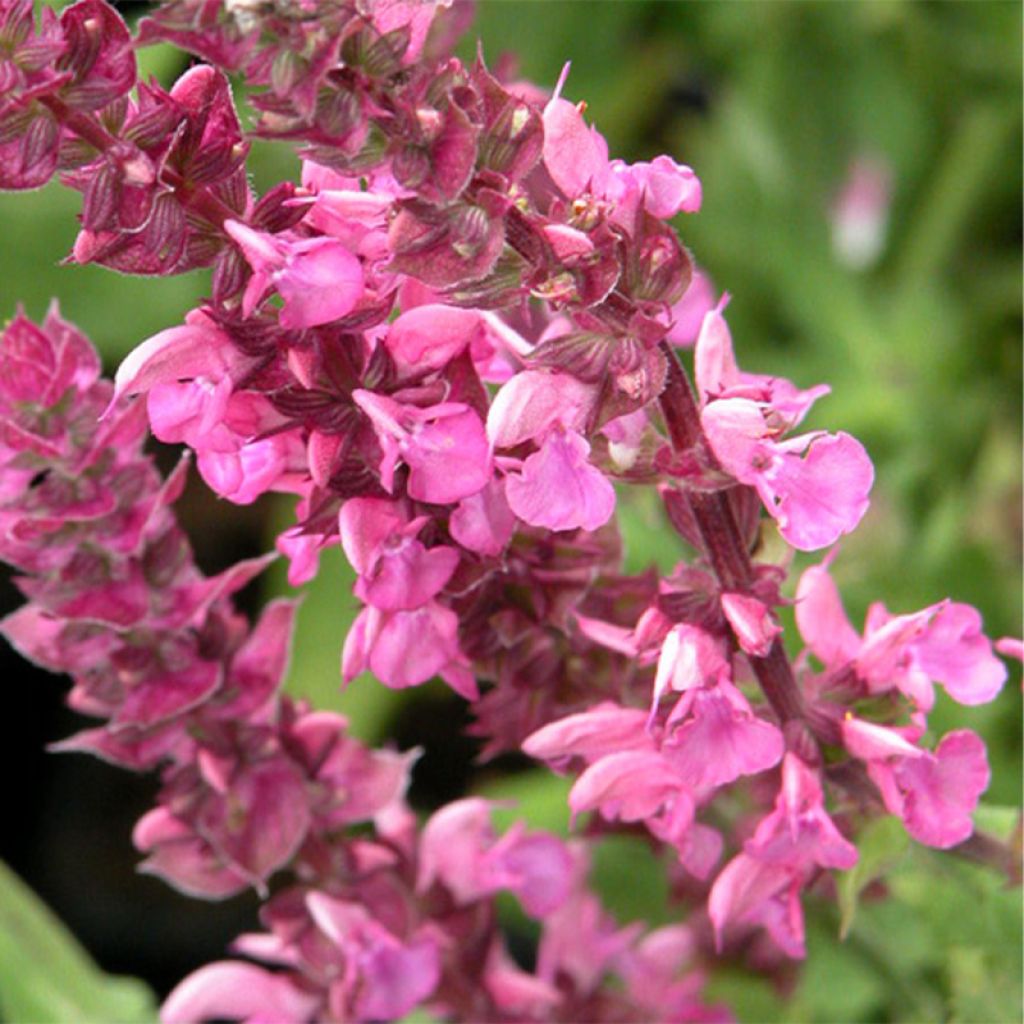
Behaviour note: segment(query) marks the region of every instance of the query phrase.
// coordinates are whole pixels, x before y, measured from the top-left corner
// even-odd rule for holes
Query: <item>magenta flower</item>
[[[582,773],[571,790],[569,804],[573,817],[584,811],[596,809],[608,821],[641,822],[654,817],[662,811],[675,816],[681,813],[685,823],[683,829],[692,822],[694,806],[692,796],[680,775],[666,758],[654,751],[630,750],[607,754],[596,761]]]
[[[670,219],[680,212],[695,213],[699,211],[702,200],[702,189],[700,181],[690,167],[679,164],[667,155],[660,155],[651,162],[640,162],[630,165],[618,160],[612,161],[609,166],[611,176],[607,190],[608,198],[627,208],[631,202],[639,201],[648,214],[663,220]]]
[[[689,347],[694,345],[700,333],[705,317],[716,305],[717,301],[713,285],[707,274],[698,269],[694,274],[689,285],[681,298],[671,306],[672,323],[667,338],[674,346]]]
[[[583,429],[599,397],[596,388],[566,373],[525,370],[518,373],[502,386],[492,402],[487,416],[487,435],[494,448],[513,448],[526,441],[544,437],[548,431],[559,425],[568,430],[579,431]]]
[[[652,161],[629,165],[619,160],[609,162],[607,143],[595,127],[586,125],[581,108],[559,96],[568,70],[567,65],[554,95],[544,108],[543,119],[544,131],[543,162],[552,179],[566,197],[575,199],[587,194],[614,204],[614,220],[631,230],[636,211],[641,207],[654,217],[668,219],[680,212],[696,212],[700,208],[702,196],[701,184],[691,168],[677,163],[665,154]]]
[[[257,361],[246,355],[201,311],[193,311],[186,316],[185,325],[162,331],[141,343],[121,362],[115,377],[115,397],[145,393],[162,384],[173,384],[183,381],[206,381],[211,391],[226,380],[237,381],[246,375]]]
[[[488,436],[495,448],[512,448],[532,439],[540,449],[527,457],[516,470],[506,476],[506,497],[513,512],[526,523],[554,530],[584,529],[594,531],[608,521],[615,509],[614,487],[588,460],[590,445],[579,432],[587,419],[598,395],[594,388],[567,374],[527,370],[515,375],[501,389],[490,407],[487,423]]]
[[[800,895],[804,882],[803,874],[783,865],[769,864],[745,852],[733,858],[716,878],[708,899],[708,912],[715,931],[716,946],[721,951],[725,929],[729,926],[744,925],[764,928],[782,951],[789,957],[800,960],[806,956],[804,924]]]
[[[249,316],[272,286],[277,290],[284,302],[280,317],[282,327],[305,328],[337,320],[354,309],[363,295],[364,277],[361,262],[338,241],[324,237],[292,240],[253,229],[239,221],[227,220],[223,226],[239,246],[254,272],[246,288],[243,300],[243,315]]]
[[[766,605],[758,599],[745,594],[723,593],[721,599],[722,609],[742,650],[746,653],[758,657],[767,657],[776,637],[782,633],[782,628]]]
[[[764,927],[787,955],[798,958],[805,956],[803,914],[799,896],[802,889],[818,868],[850,869],[858,861],[857,849],[841,835],[824,809],[822,789],[818,773],[793,753],[788,753],[783,761],[782,784],[773,811],[762,820],[740,854],[726,866],[715,881],[709,899],[709,911],[719,949],[726,926],[744,924]]]
[[[545,760],[558,769],[564,768],[572,757],[580,757],[590,764],[613,753],[631,751],[652,752],[656,749],[654,741],[645,726],[646,716],[642,710],[624,708],[607,701],[596,705],[587,711],[565,717],[545,726],[529,736],[522,744],[523,751],[533,757]]]
[[[781,441],[781,434],[799,424],[815,400],[830,389],[823,385],[802,392],[786,379],[741,373],[736,363],[729,331],[722,313],[728,297],[724,296],[717,308],[706,314],[695,348],[695,380],[703,408],[701,418],[706,437],[721,468],[742,483],[754,487],[785,538],[793,546],[804,551],[825,547],[856,527],[866,511],[874,470],[863,447],[851,435],[817,432]]]
[[[509,505],[505,493],[505,481],[493,478],[483,489],[462,499],[449,518],[449,527],[452,537],[464,548],[486,556],[497,556],[504,550],[515,530],[516,518]]]
[[[808,864],[815,864],[822,867],[848,870],[858,861],[857,849],[841,835],[824,808],[823,793],[819,774],[793,753],[787,753],[783,761],[781,786],[773,811],[760,822],[752,838],[743,846],[747,853],[766,863],[786,865],[798,870]]]
[[[165,788],[167,806],[158,806],[139,821],[132,836],[137,848],[148,855],[140,870],[161,876],[172,885],[189,894],[213,899],[231,895],[251,884],[261,888],[268,876],[291,860],[309,829],[310,819],[303,780],[295,764],[279,753],[247,763],[235,763],[230,756],[206,752],[197,758],[198,771],[190,767],[179,772]]]
[[[791,429],[799,424],[817,399],[829,393],[831,389],[826,385],[819,385],[802,391],[786,378],[747,373],[740,370],[736,360],[731,335],[723,313],[731,297],[724,293],[718,303],[707,311],[700,326],[694,350],[695,383],[701,405],[726,398],[745,398],[764,404],[775,429]]]
[[[304,901],[318,930],[342,952],[345,968],[335,1000],[354,1003],[354,1018],[361,1021],[392,1020],[403,1017],[434,991],[440,978],[440,951],[437,940],[424,929],[423,933],[404,941],[375,919],[362,904],[338,899],[321,892],[310,892]]]

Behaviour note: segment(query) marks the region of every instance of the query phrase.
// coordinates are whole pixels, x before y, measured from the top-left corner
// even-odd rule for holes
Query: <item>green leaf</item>
[[[838,875],[838,893],[841,916],[840,936],[845,939],[849,932],[856,913],[859,896],[870,883],[884,875],[903,860],[909,847],[909,838],[900,821],[894,817],[889,816],[873,820],[863,831],[858,844],[859,862],[850,870]]]
[[[991,804],[981,803],[977,808],[974,815],[976,831],[985,833],[1004,841],[1010,840],[1020,820],[1021,814],[1020,808],[1015,806],[999,806]]]
[[[671,903],[666,870],[666,857],[655,852],[647,841],[638,837],[613,835],[602,838],[593,848],[593,864],[590,877],[591,885],[601,898],[604,907],[620,922],[643,920],[648,927],[654,928],[679,921],[680,907]]]
[[[972,947],[955,947],[950,952],[948,965],[952,1007],[951,1021],[964,1024],[995,1024],[1000,1021],[1009,1024],[1020,1020],[1021,988],[1019,964],[980,948]]]
[[[7,1021],[62,1022],[113,1024],[156,1021],[156,1004],[153,992],[138,978],[107,976],[94,963],[68,930],[25,883],[0,861],[0,1012]]]

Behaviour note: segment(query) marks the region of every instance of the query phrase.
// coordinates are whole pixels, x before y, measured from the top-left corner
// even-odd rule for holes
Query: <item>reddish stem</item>
[[[749,592],[754,576],[752,565],[726,492],[690,492],[686,494],[709,561],[724,590],[742,593]],[[798,725],[805,725],[820,741],[834,743],[838,739],[836,726],[831,720],[810,714],[799,688],[780,639],[776,639],[765,658],[749,657],[750,663],[767,700],[784,726],[792,724],[799,726],[786,731],[792,745],[805,730]],[[688,377],[672,347],[663,341],[660,346],[667,362],[667,381],[659,401],[673,447],[680,453],[692,452],[705,462],[712,461],[701,427],[699,407]]]

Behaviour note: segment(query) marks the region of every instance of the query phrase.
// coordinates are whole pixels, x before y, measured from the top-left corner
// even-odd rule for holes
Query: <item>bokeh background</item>
[[[949,596],[978,605],[991,636],[1021,633],[1021,6],[1013,0],[828,2],[583,2],[482,0],[464,56],[472,57],[478,36],[492,67],[504,52],[518,56],[518,75],[550,87],[567,59],[573,63],[565,95],[583,100],[614,154],[633,161],[665,152],[694,167],[704,183],[704,209],[679,221],[681,236],[719,289],[732,293],[729,320],[743,367],[833,386],[809,426],[848,430],[866,444],[878,471],[872,507],[860,530],[844,542],[834,568],[855,624],[874,599],[901,613]],[[79,757],[44,754],[43,747],[79,726],[61,706],[62,683],[36,673],[3,651],[7,706],[1,725],[7,797],[0,855],[58,914],[105,971],[142,977],[159,996],[194,967],[222,955],[232,936],[254,926],[255,900],[199,905],[134,872],[130,825],[151,805],[155,783]],[[712,989],[747,1021],[1014,1021],[1020,1019],[1020,892],[947,855],[894,849],[889,899],[864,901],[843,943],[835,907],[809,901],[809,961],[782,988],[725,964]],[[512,759],[477,770],[474,745],[458,734],[466,712],[442,687],[399,696],[360,679],[342,696],[338,688],[339,643],[355,609],[341,558],[328,558],[303,607],[290,690],[348,714],[362,737],[425,747],[412,797],[422,809],[469,792],[516,796],[536,825],[565,830],[564,786]],[[18,301],[37,319],[52,299],[98,343],[111,372],[134,344],[180,319],[209,287],[205,272],[170,280],[126,279],[97,268],[61,265],[75,234],[78,196],[53,186],[29,195],[0,195],[0,315],[8,317]],[[938,735],[956,725],[978,729],[988,741],[994,779],[980,817],[1002,835],[1014,828],[1021,790],[1020,685],[1016,670],[998,703],[969,710],[942,703],[932,722]],[[267,548],[291,511],[270,501],[235,509],[192,487],[179,507],[208,572]],[[620,919],[669,920],[655,858],[639,845],[617,840],[599,852],[599,887]],[[14,987],[55,989],[59,951],[9,931],[0,955],[0,1006],[11,1010]],[[837,199],[855,167],[868,168],[883,199],[866,248],[851,255],[836,237]],[[671,564],[679,551],[652,504],[627,502],[623,516],[629,565]],[[259,189],[298,169],[290,153],[260,144],[252,169]],[[142,54],[145,67],[168,85],[186,66],[183,55],[157,47]],[[285,583],[273,573],[244,596],[253,608]],[[125,1015],[145,1014],[145,995],[118,988]],[[0,894],[0,930],[15,898],[9,885]],[[130,20],[148,5],[118,4]],[[4,580],[5,610],[18,599]]]

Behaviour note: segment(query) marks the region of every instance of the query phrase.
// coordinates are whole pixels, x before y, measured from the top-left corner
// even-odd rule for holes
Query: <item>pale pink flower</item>
[[[861,155],[851,161],[844,180],[830,207],[830,221],[832,248],[837,260],[852,269],[859,271],[871,267],[883,252],[886,240],[893,189],[892,184],[892,168],[884,158]]]
[[[202,1020],[227,1018],[252,1024],[306,1024],[317,1010],[321,997],[305,990],[287,975],[275,973],[255,965],[238,961],[225,961],[207,965],[194,972],[177,985],[162,1005],[160,1011],[161,1024],[193,1024]]]

